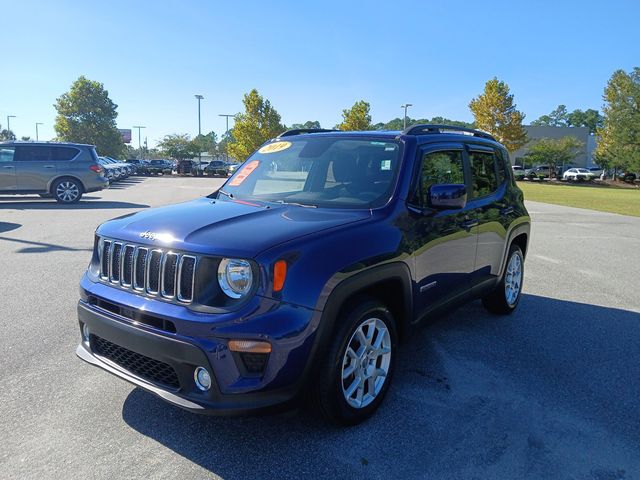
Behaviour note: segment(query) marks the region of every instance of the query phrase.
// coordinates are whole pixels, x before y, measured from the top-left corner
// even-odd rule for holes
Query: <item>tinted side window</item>
[[[471,151],[469,154],[470,164],[472,173],[473,193],[474,197],[481,197],[489,194],[495,191],[498,186],[498,182],[496,176],[495,162],[493,153],[476,151]]]
[[[15,151],[14,147],[0,147],[0,163],[5,162],[12,162],[14,159],[14,155]]]
[[[422,157],[420,176],[413,202],[423,206],[428,205],[429,188],[435,184],[465,184],[462,151],[456,150],[444,151],[429,152]]]
[[[57,161],[67,161],[71,160],[76,157],[79,152],[78,148],[70,147],[51,147],[52,156],[52,160]]]
[[[51,161],[51,148],[47,146],[17,146],[16,149],[15,161]]]

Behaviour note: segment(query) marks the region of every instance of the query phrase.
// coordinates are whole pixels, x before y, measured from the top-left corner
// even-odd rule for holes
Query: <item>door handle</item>
[[[461,223],[460,224],[461,227],[468,231],[469,230],[473,227],[479,225],[479,220],[477,219],[468,219]]]
[[[44,168],[48,169],[52,169],[56,167],[52,165],[45,165]]]
[[[510,214],[514,212],[514,208],[510,206],[511,207],[507,207],[500,210],[500,214],[505,216]]]
[[[2,167],[5,169],[11,169],[15,167],[12,165],[6,165]]]

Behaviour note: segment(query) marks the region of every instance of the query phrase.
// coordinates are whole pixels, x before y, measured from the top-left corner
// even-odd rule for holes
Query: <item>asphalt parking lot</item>
[[[509,318],[491,316],[476,302],[427,327],[402,348],[393,386],[380,412],[368,422],[348,430],[331,427],[303,412],[252,418],[198,417],[166,404],[155,397],[77,359],[74,351],[79,338],[75,309],[79,280],[89,260],[95,227],[104,220],[150,207],[187,200],[212,192],[223,180],[207,178],[131,178],[107,191],[89,194],[78,206],[63,207],[37,197],[0,197],[0,377],[2,381],[0,408],[0,478],[46,478],[362,478],[512,479],[527,478],[614,480],[640,478],[640,403],[638,396],[640,369],[640,218],[529,202],[534,231],[525,268],[524,296],[517,312]]]

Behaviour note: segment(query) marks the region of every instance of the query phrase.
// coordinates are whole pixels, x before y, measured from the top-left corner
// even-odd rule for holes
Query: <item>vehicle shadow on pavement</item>
[[[66,246],[20,239],[0,236],[0,241],[5,241],[28,245],[28,246],[17,251],[16,253],[44,253],[56,251],[83,251],[92,252],[93,248],[75,248]],[[0,233],[2,225],[0,222]]]
[[[9,222],[1,222],[0,220],[0,233],[8,232],[19,228],[23,225]]]
[[[118,190],[125,189],[142,183],[147,179],[141,178],[130,178],[118,181],[113,183],[109,186],[109,190]]]
[[[640,454],[629,446],[640,440],[637,392],[637,366],[628,361],[640,358],[640,313],[529,295],[523,295],[519,309],[512,316],[494,316],[486,313],[479,302],[474,302],[421,329],[400,349],[394,382],[384,403],[375,416],[363,424],[349,428],[332,427],[303,410],[272,416],[232,418],[207,417],[185,412],[136,387],[123,404],[123,419],[130,427],[170,449],[190,461],[226,479],[323,477],[348,478],[465,478],[486,475],[497,478],[624,478],[625,472],[640,471]]]
[[[85,201],[83,200],[75,204],[67,205],[58,203],[52,200],[45,199],[37,201],[32,198],[21,200],[12,199],[8,202],[7,199],[0,199],[0,210],[4,209],[23,210],[80,210],[103,209],[136,209],[149,208],[149,205],[126,202],[114,201],[89,200]]]

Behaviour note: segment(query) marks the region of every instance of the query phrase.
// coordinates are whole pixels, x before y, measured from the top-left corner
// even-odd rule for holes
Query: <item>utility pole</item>
[[[140,158],[142,158],[141,141],[141,129],[147,128],[144,126],[133,126],[134,129],[138,129],[139,147],[139,154]]]
[[[404,116],[403,125],[403,129],[406,129],[407,125],[406,126],[407,120],[407,109],[412,106],[414,105],[407,103],[403,105],[400,106],[404,109]]]
[[[40,140],[39,139],[39,134],[38,127],[39,125],[43,125],[43,123],[37,122],[35,123],[36,131],[36,141]]]
[[[14,115],[7,115],[7,134],[9,135],[11,134],[10,125],[10,119],[12,118],[16,118],[16,116]]]
[[[235,115],[223,114],[219,114],[219,116],[227,118],[226,119],[226,127],[225,136],[227,136],[229,131],[229,118],[232,117],[232,118],[236,116]],[[228,164],[228,154],[226,148],[225,149],[225,160]]]

